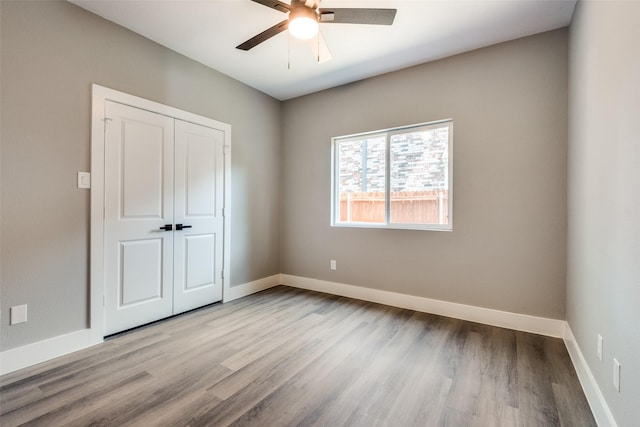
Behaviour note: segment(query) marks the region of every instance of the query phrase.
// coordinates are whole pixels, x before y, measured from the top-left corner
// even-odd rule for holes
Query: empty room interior
[[[420,426],[640,426],[640,61],[640,1],[542,0],[413,1],[365,0],[60,1],[2,0],[0,4],[0,425],[83,426],[87,425]],[[298,35],[303,20],[311,21],[311,33]]]

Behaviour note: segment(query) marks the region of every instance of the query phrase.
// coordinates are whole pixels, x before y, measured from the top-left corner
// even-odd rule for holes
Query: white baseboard
[[[281,274],[281,283],[288,286],[322,292],[408,309],[491,325],[521,331],[562,338],[564,330],[564,321],[490,309],[415,296],[321,280],[283,274]]]
[[[65,355],[98,344],[102,342],[102,338],[97,339],[92,333],[90,329],[85,329],[54,337],[16,348],[0,352],[0,375],[2,375]]]
[[[288,286],[333,294],[403,308],[532,333],[563,338],[597,423],[602,427],[617,427],[615,420],[588,366],[568,324],[564,321],[478,307],[438,300],[320,280],[284,274],[278,274],[229,288],[224,294],[224,303],[282,284]],[[0,352],[0,376],[5,374],[86,348],[101,343],[103,339],[95,336],[89,328],[9,350]]]
[[[280,274],[276,274],[271,276],[263,278],[243,284],[231,287],[227,289],[223,296],[223,302],[227,302],[252,294],[281,284]]]
[[[563,338],[569,354],[586,397],[598,426],[603,427],[617,427],[617,424],[592,373],[574,336],[568,323],[564,322],[565,325]]]
[[[103,337],[97,336],[90,328],[55,337],[5,351],[0,352],[0,375],[2,375],[43,362],[101,343]],[[224,303],[280,284],[280,273],[272,276],[229,288],[224,297]]]

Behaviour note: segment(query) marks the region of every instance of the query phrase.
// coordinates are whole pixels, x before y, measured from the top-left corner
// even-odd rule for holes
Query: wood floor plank
[[[386,317],[395,314],[390,310],[380,310],[375,318],[371,318],[367,324],[355,331],[353,335],[346,336],[327,349],[323,354],[308,365],[283,386],[260,402],[260,410],[245,415],[232,425],[273,425],[277,423],[281,425],[313,425],[324,412],[332,407],[350,382],[355,380],[362,374],[385,343],[396,331],[395,326],[385,321]]]
[[[212,410],[223,402],[210,393],[202,390],[198,390],[181,395],[170,401],[165,403],[163,407],[151,412],[147,412],[144,416],[129,420],[122,427],[136,427],[143,426],[166,427],[184,426],[189,425],[189,419],[201,419],[204,414]]]
[[[0,377],[0,425],[9,427],[21,425],[54,427],[61,426],[361,426],[373,427],[436,426],[588,426],[596,425],[562,340],[324,294],[279,286],[226,304],[216,304],[115,336],[98,346]]]
[[[387,393],[396,374],[403,364],[402,357],[409,351],[419,337],[423,335],[420,327],[424,324],[415,319],[421,314],[414,312],[398,312],[393,326],[395,331],[392,337],[381,345],[380,351],[366,355],[372,359],[366,369],[366,375],[360,374],[357,379],[350,382],[341,393],[340,398],[316,421],[316,425],[338,425],[345,420],[356,423],[359,419],[375,420],[384,424],[384,416],[379,409],[381,404],[386,403],[390,405],[394,398]],[[401,362],[394,365],[388,364],[390,360],[397,360]],[[367,395],[368,399],[362,399],[362,395]]]
[[[104,386],[92,392],[80,391],[71,395],[67,395],[55,403],[51,398],[43,402],[50,404],[43,412],[38,404],[44,401],[36,401],[21,408],[21,410],[3,414],[1,418],[2,426],[6,427],[22,425],[27,426],[40,426],[44,425],[53,426],[72,425],[71,419],[76,417],[78,413],[82,413],[94,407],[105,405],[114,394],[129,394],[134,392],[135,386],[141,383],[148,385],[153,378],[147,373],[143,371],[137,374],[116,382],[110,382]],[[57,399],[56,394],[50,397]],[[120,392],[125,389],[125,393]]]
[[[151,393],[139,393],[129,396],[125,399],[115,398],[111,405],[117,406],[118,410],[114,411],[108,406],[102,406],[73,420],[73,425],[89,425],[100,419],[100,425],[109,426],[120,426],[126,423],[136,424],[142,419],[152,417],[154,412],[162,412],[165,406],[173,400],[178,398],[184,394],[205,389],[209,384],[228,374],[228,370],[218,364],[211,368],[201,365],[196,365],[181,371],[178,375],[174,375],[167,379],[160,377],[153,377],[156,383],[165,384],[164,388],[156,385]]]
[[[345,313],[347,319],[340,322],[340,329],[336,331],[330,328],[311,335],[307,341],[295,340],[290,344],[293,351],[271,355],[274,359],[265,358],[238,371],[219,384],[211,388],[215,396],[224,399],[224,405],[198,419],[194,419],[194,425],[205,425],[209,423],[220,425],[225,425],[234,421],[245,414],[249,416],[259,412],[265,405],[265,399],[282,387],[289,384],[290,379],[327,351],[337,346],[340,341],[349,340],[366,336],[371,327],[357,315],[358,311],[352,309]],[[362,304],[358,304],[363,311],[367,307]],[[328,363],[337,363],[334,359]],[[333,321],[334,317],[328,320]]]
[[[42,396],[29,402],[26,406],[28,410],[28,416],[39,417],[57,409],[61,402],[72,401],[80,397],[84,398],[88,395],[94,395],[95,389],[94,384],[107,384],[106,390],[112,383],[126,383],[127,379],[141,375],[142,371],[140,367],[142,362],[150,363],[153,359],[162,357],[162,353],[157,352],[150,355],[140,353],[140,349],[125,353],[91,368],[80,368],[76,374],[69,374],[51,381],[46,381],[36,387],[42,392]],[[8,413],[2,416],[2,423],[4,426],[5,418],[13,419],[13,412],[24,414],[25,404],[18,407],[2,406],[2,413]],[[109,367],[122,364],[117,371],[112,371]],[[143,377],[149,374],[145,371]],[[94,396],[101,397],[101,393]]]
[[[550,367],[544,349],[545,337],[533,334],[517,333],[518,349],[518,380],[520,420],[522,426],[561,426],[557,406],[553,394],[549,373]]]
[[[404,372],[402,380],[397,383],[402,387],[393,391],[396,396],[395,401],[388,411],[385,419],[390,423],[398,421],[405,425],[435,425],[440,417],[444,403],[451,389],[452,380],[442,373],[446,362],[442,357],[442,350],[450,336],[451,330],[444,326],[443,318],[439,316],[430,316],[423,335],[420,341],[416,342],[399,365],[403,367]],[[406,398],[409,396],[419,396],[419,398]],[[419,316],[428,316],[423,314]]]
[[[596,427],[595,422],[589,423],[591,411],[587,400],[584,394],[571,392],[581,387],[578,379],[574,372],[571,360],[562,342],[554,340],[547,340],[545,343],[545,352],[547,356],[552,362],[549,367],[550,377],[552,384],[553,393],[562,426],[573,426]]]

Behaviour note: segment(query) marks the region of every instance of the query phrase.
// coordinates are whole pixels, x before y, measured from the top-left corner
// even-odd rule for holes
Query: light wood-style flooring
[[[47,426],[390,426],[596,426],[562,340],[319,293],[279,286],[229,303],[214,305],[114,337],[98,346],[0,377],[0,425],[5,427],[20,425]]]

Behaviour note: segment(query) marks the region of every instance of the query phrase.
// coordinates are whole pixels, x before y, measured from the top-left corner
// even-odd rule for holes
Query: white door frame
[[[96,343],[102,341],[104,334],[104,275],[105,271],[104,258],[104,193],[105,129],[104,125],[106,100],[108,100],[157,113],[185,121],[221,130],[224,132],[224,193],[223,270],[224,274],[222,283],[223,301],[228,292],[230,280],[230,216],[231,184],[230,180],[231,162],[231,125],[118,91],[93,84],[92,89],[91,163],[90,256],[90,311],[89,326],[92,341]]]

